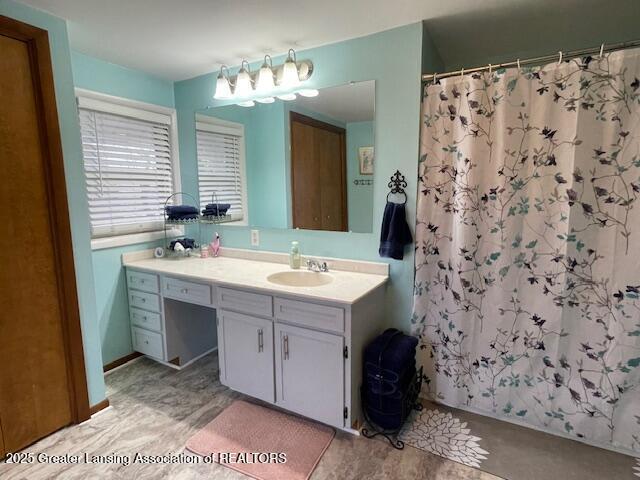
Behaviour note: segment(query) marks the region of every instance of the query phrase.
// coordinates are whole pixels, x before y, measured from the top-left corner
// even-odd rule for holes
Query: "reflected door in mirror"
[[[347,231],[348,226],[346,180],[346,162],[345,129],[290,111],[291,161],[293,228],[338,231]]]

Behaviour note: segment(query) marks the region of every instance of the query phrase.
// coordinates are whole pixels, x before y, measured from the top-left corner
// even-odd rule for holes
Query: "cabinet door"
[[[344,407],[344,378],[343,337],[287,325],[275,324],[276,356],[276,403],[287,409],[328,424],[339,427],[344,425],[343,411]]]
[[[274,402],[273,324],[271,321],[223,310],[218,311],[218,324],[219,356],[221,375],[221,382],[232,389],[263,400],[272,403]]]

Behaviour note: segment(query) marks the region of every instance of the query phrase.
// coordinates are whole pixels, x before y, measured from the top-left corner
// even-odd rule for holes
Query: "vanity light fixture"
[[[259,71],[256,82],[256,91],[262,93],[268,93],[272,91],[275,87],[275,76],[272,69],[272,61],[271,56],[267,54],[264,58],[264,62]]]
[[[242,62],[240,71],[238,73],[236,80],[235,92],[235,96],[241,98],[250,96],[253,92],[252,79],[250,73],[250,67],[247,61],[243,59]]]
[[[294,88],[300,86],[300,81],[297,63],[296,60],[296,54],[293,49],[289,49],[287,58],[282,68],[282,78],[280,82],[280,86],[284,88]]]
[[[253,106],[255,102],[267,104],[275,102],[275,97],[285,101],[295,100],[298,94],[307,97],[312,97],[318,95],[318,90],[301,88],[303,82],[308,81],[314,70],[313,63],[309,60],[297,61],[295,50],[289,49],[285,62],[279,65],[273,65],[271,56],[267,54],[264,58],[263,64],[256,73],[252,73],[248,61],[243,59],[237,75],[230,77],[228,66],[222,65],[216,81],[216,87],[214,98],[222,100],[235,99],[241,106]]]
[[[225,64],[220,67],[220,71],[217,77],[216,86],[214,97],[216,99],[227,99],[232,98],[231,81],[230,83],[228,72],[228,68]],[[225,69],[227,73],[225,75]]]
[[[297,92],[300,96],[307,97],[315,97],[319,95],[319,91],[316,89],[302,89]]]

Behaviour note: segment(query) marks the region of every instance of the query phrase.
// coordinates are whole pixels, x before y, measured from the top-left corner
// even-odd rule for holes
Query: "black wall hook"
[[[399,170],[395,170],[397,171],[390,177],[390,181],[387,186],[391,189],[387,196],[387,203],[389,200],[389,196],[392,194],[400,194],[404,195],[404,200],[403,204],[406,204],[408,198],[406,193],[404,189],[407,187],[407,183],[404,177]]]

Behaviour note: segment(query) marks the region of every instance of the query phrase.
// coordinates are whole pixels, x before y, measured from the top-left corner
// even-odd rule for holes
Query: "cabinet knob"
[[[181,288],[181,293],[185,294],[188,293],[188,289],[187,288],[183,288],[182,290]]]

